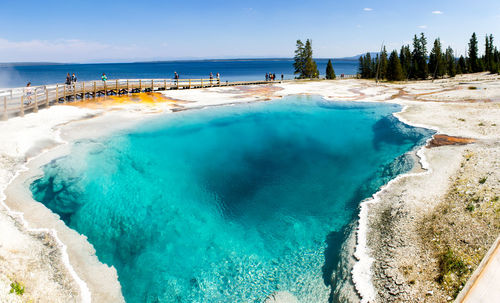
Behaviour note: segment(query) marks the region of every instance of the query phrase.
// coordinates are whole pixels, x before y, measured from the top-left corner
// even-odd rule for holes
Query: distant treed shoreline
[[[413,49],[411,50],[409,45],[403,45],[399,53],[395,49],[389,56],[384,45],[382,52],[373,59],[369,53],[359,58],[359,74],[361,78],[367,79],[371,79],[375,78],[393,81],[428,79],[442,78],[446,76],[453,77],[457,74],[475,73],[487,71],[491,73],[500,73],[500,52],[493,44],[493,35],[486,35],[485,42],[485,53],[480,57],[478,53],[478,42],[476,34],[473,33],[468,45],[468,51],[466,57],[461,56],[457,59],[454,55],[453,49],[449,46],[443,53],[440,38],[435,39],[432,49],[428,56],[427,47],[427,39],[422,32],[419,36],[415,35],[413,39]]]

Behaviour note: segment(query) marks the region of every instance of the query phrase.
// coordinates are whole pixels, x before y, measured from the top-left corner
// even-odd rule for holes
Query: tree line
[[[377,54],[374,59],[369,52],[359,58],[359,74],[361,78],[369,79],[371,78],[386,79],[390,81],[398,81],[410,79],[416,79],[441,78],[445,76],[453,77],[457,74],[474,73],[487,71],[493,73],[500,73],[500,52],[493,44],[493,35],[486,35],[485,42],[485,51],[483,55],[479,57],[477,35],[473,33],[468,45],[467,57],[461,56],[457,59],[452,48],[448,47],[443,53],[441,42],[439,38],[435,39],[433,46],[429,54],[427,50],[427,39],[422,32],[419,36],[415,35],[413,39],[413,49],[410,49],[410,45],[403,45],[399,51],[393,50],[389,56],[384,45],[381,53]]]

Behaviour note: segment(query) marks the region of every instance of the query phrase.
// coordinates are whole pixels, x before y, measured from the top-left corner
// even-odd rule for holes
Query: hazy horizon
[[[43,61],[31,61],[9,62],[0,62],[0,65],[31,65],[29,64],[41,65],[45,64],[52,65],[75,64],[102,64],[141,63],[181,62],[185,62],[222,61],[273,61],[288,60],[292,61],[294,57],[256,57],[252,58],[228,57],[226,58],[185,58],[163,59],[146,59],[138,61],[130,61],[126,59],[113,61],[105,61],[73,62],[65,62]],[[351,56],[336,58],[325,58],[315,57],[314,60],[351,61],[357,61],[360,55],[365,55],[365,53],[361,54],[358,54]],[[378,52],[369,52],[372,54]]]

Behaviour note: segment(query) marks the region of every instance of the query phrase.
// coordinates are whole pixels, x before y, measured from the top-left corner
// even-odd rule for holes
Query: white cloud
[[[443,12],[438,10],[434,10],[436,11],[432,11],[432,14],[439,15],[443,14]]]
[[[371,8],[363,8],[363,11],[373,11],[373,9]]]
[[[419,25],[418,28],[423,29],[427,29],[427,25]]]

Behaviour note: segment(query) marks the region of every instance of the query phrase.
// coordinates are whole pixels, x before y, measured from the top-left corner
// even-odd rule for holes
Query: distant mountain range
[[[0,67],[11,66],[28,66],[47,65],[58,65],[69,64],[67,63],[47,62],[6,62],[4,63],[0,62]]]
[[[359,60],[360,57],[366,55],[366,53],[362,54],[361,54],[350,57],[334,58],[331,60],[348,61],[354,61]],[[376,52],[370,52],[370,56],[373,58],[377,56],[380,53]]]

